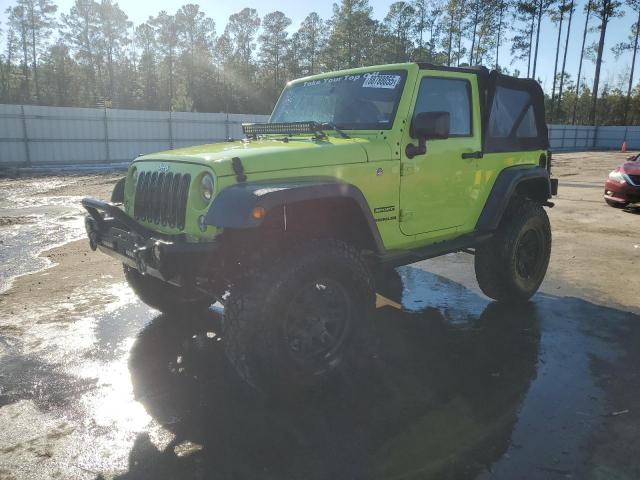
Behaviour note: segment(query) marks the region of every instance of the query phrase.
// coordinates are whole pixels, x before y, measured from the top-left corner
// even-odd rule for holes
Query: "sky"
[[[308,13],[315,10],[324,20],[332,15],[332,1],[322,0],[313,3],[296,0],[231,1],[227,0],[179,0],[127,1],[118,1],[122,8],[136,25],[144,22],[151,15],[163,10],[173,13],[184,3],[198,3],[203,11],[215,21],[218,34],[223,31],[229,16],[245,7],[255,8],[261,17],[274,10],[281,10],[292,19],[291,31],[295,30]],[[626,11],[625,17],[612,19],[608,27],[605,48],[605,62],[602,67],[601,82],[617,83],[620,77],[628,74],[632,55],[628,53],[616,60],[610,49],[614,44],[626,40],[636,19],[632,11]],[[544,91],[551,91],[558,28],[547,19],[543,23],[541,31],[537,75],[542,80]],[[576,0],[577,7],[573,17],[567,60],[567,69],[575,81],[578,65],[585,18],[583,7],[585,0]],[[384,18],[393,0],[370,0],[374,17],[380,20]],[[583,65],[583,76],[590,84],[593,80],[594,65],[586,59]],[[0,20],[3,25],[7,19],[3,11],[14,2],[9,0],[0,0]],[[59,7],[59,11],[68,12],[74,0],[54,0]],[[526,73],[526,64],[521,61],[507,66],[510,70],[519,69],[523,77]],[[500,51],[501,63],[510,59],[509,44]],[[593,31],[587,36],[587,44],[598,41],[599,32]],[[515,25],[506,25],[507,35],[512,35]],[[590,22],[595,27],[596,21],[592,14]],[[559,69],[562,61],[562,52],[559,61]],[[560,44],[564,45],[564,35]],[[566,20],[563,27],[566,32]]]

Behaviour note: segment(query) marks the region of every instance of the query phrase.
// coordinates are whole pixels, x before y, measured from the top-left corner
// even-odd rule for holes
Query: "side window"
[[[471,113],[471,93],[470,84],[467,80],[425,77],[421,81],[415,108],[414,115],[424,112],[450,112],[450,136],[472,136]]]
[[[489,122],[489,136],[496,138],[506,138],[514,135],[519,138],[535,138],[538,134],[535,120],[535,116],[529,92],[522,90],[509,89],[504,87],[498,86],[495,92]]]

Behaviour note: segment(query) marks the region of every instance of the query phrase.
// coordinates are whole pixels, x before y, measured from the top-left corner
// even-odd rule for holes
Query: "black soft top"
[[[533,79],[512,77],[484,67],[450,67],[434,65],[426,63],[418,63],[421,69],[453,71],[478,75],[478,82],[481,94],[482,137],[483,151],[489,153],[535,150],[545,150],[549,147],[547,126],[545,119],[544,92],[538,82]]]

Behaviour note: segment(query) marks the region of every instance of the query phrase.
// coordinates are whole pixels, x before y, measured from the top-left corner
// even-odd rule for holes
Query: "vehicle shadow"
[[[463,321],[452,319],[445,309],[427,308],[408,312],[388,305],[377,309],[371,320],[379,341],[356,363],[342,366],[341,375],[298,402],[278,403],[265,399],[244,385],[227,362],[218,332],[219,318],[216,314],[178,318],[159,315],[139,335],[132,348],[129,362],[135,397],[156,420],[176,436],[165,449],[157,450],[146,433],[138,436],[130,453],[128,472],[117,478],[317,479],[413,477],[426,478],[471,478],[505,452],[517,417],[517,411],[536,373],[540,337],[539,322],[534,303],[516,307],[487,302],[462,286],[418,269],[411,269],[411,285],[437,283],[463,302],[479,302],[478,314],[467,313]],[[402,292],[396,287],[387,290]]]

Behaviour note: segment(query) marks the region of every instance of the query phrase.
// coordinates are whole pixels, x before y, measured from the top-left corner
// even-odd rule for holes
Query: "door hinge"
[[[408,220],[412,218],[415,214],[415,212],[403,209],[400,209],[399,214],[399,222],[407,221]]]

